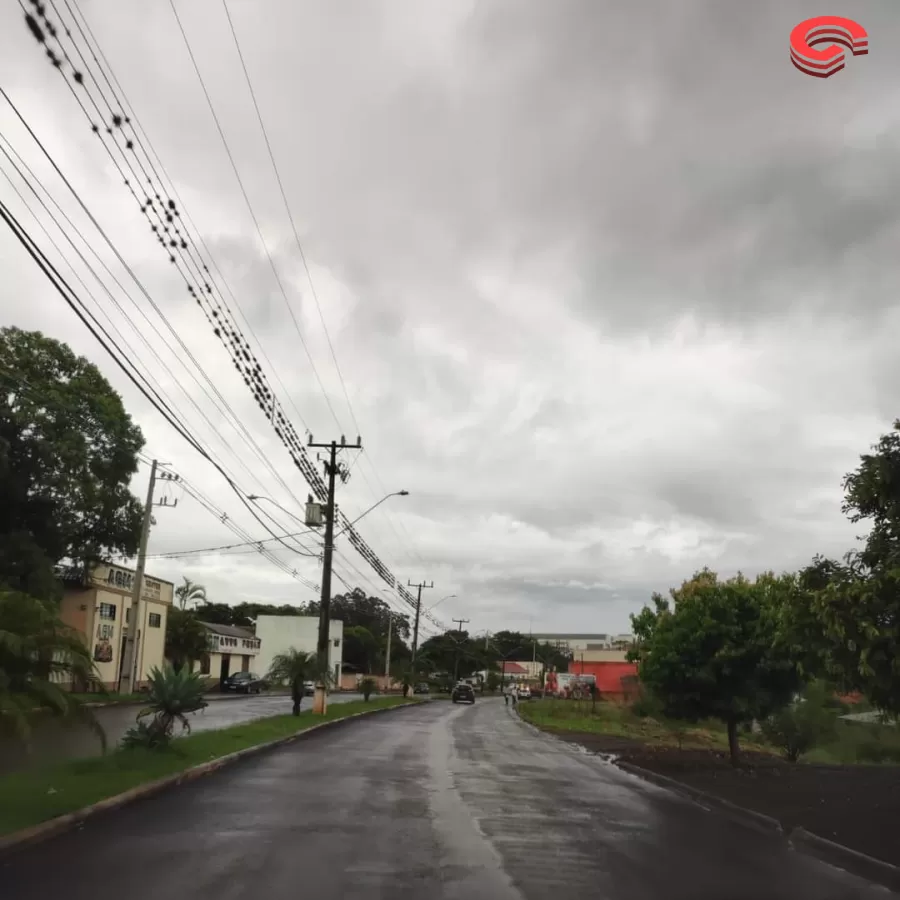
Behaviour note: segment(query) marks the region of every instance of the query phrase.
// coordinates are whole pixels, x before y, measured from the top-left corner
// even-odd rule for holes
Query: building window
[[[109,603],[100,603],[99,608],[100,618],[111,620],[115,620],[116,616],[116,605]]]
[[[335,639],[333,642],[334,647],[337,648],[340,646],[340,641],[339,639]]]
[[[149,627],[157,628],[161,628],[161,614],[157,613],[150,613],[148,616],[148,621]]]

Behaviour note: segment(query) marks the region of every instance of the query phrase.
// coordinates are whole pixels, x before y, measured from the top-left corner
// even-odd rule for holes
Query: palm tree
[[[198,604],[202,602],[207,602],[206,589],[202,584],[195,583],[183,576],[184,584],[180,586],[174,591],[181,610],[185,610],[189,603]]]
[[[177,671],[167,664],[161,669],[153,667],[148,678],[150,704],[137,715],[137,725],[128,731],[122,741],[124,747],[148,747],[152,749],[162,749],[168,745],[173,735],[176,722],[180,723],[183,730],[190,731],[190,724],[186,714],[205,708],[208,704],[203,697],[205,683],[201,676],[184,669]],[[142,720],[152,715],[152,720],[148,723]]]
[[[186,666],[188,671],[192,671],[194,662],[203,658],[209,648],[207,630],[193,611],[175,608],[171,608],[167,615],[165,642],[165,655],[175,670],[179,671]]]
[[[273,660],[266,678],[273,683],[290,685],[293,704],[292,714],[298,717],[304,693],[304,681],[321,681],[327,685],[333,681],[333,677],[329,669],[321,670],[316,655],[291,648],[287,651],[276,655]]]
[[[370,677],[364,677],[360,683],[359,688],[363,695],[365,702],[368,702],[372,693],[376,690],[377,684],[374,678]]]
[[[0,590],[0,731],[7,731],[26,743],[30,740],[32,719],[37,710],[42,709],[61,719],[78,720],[88,725],[98,734],[105,750],[105,734],[90,709],[82,704],[67,688],[67,683],[93,687],[100,684],[87,646],[79,633],[63,623],[53,605],[20,592]]]

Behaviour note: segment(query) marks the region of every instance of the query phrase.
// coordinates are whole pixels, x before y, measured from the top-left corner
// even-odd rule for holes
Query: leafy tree
[[[391,611],[391,607],[382,599],[370,596],[361,588],[357,587],[348,593],[335,595],[332,599],[330,607],[330,615],[334,619],[343,621],[345,630],[352,627],[366,628],[381,642],[386,641],[390,621],[393,616],[392,641],[398,638],[408,642],[411,635],[410,616]],[[320,605],[314,601],[304,605],[302,614],[318,616]]]
[[[60,681],[69,681],[84,689],[98,684],[95,668],[88,649],[81,635],[63,623],[51,603],[19,592],[0,590],[0,731],[6,731],[26,742],[30,739],[32,715],[41,707],[59,719],[86,722],[99,736],[105,749],[105,734],[90,710],[74,697]]]
[[[304,682],[321,680],[328,684],[333,677],[329,669],[322,671],[318,664],[316,654],[299,651],[291,647],[288,651],[275,655],[266,678],[274,684],[289,684],[293,703],[292,712],[293,716],[299,716],[304,692]]]
[[[186,577],[183,577],[183,584],[175,589],[175,595],[181,610],[185,610],[188,604],[194,604],[205,603],[207,599],[205,586],[193,582]]]
[[[817,681],[809,684],[801,697],[761,723],[762,733],[769,742],[783,751],[786,759],[794,763],[804,754],[834,735],[836,730],[836,714],[829,706],[830,689],[825,682]]]
[[[344,663],[352,667],[355,671],[370,674],[381,654],[376,638],[367,628],[360,626],[345,627],[344,630],[342,659]]]
[[[765,574],[753,582],[740,575],[724,582],[706,568],[677,589],[670,590],[671,601],[654,593],[652,606],[631,617],[638,645],[630,656],[638,661],[641,680],[659,701],[666,716],[687,721],[716,717],[726,724],[732,763],[739,761],[738,725],[769,716],[789,702],[803,680],[780,629],[780,611],[785,596],[795,589],[796,577]]]
[[[194,662],[201,660],[208,652],[208,634],[206,629],[193,611],[173,607],[168,611],[165,640],[165,655],[176,672],[186,666],[188,671],[192,671]]]
[[[861,551],[848,553],[843,564],[817,558],[811,568],[819,577],[814,586],[814,608],[822,627],[825,656],[829,673],[840,680],[843,687],[858,690],[881,709],[893,713],[900,713],[900,668],[897,664],[900,648],[900,423],[899,419],[873,448],[871,453],[862,455],[858,468],[846,476],[843,510],[854,523],[869,521],[872,525]]]
[[[85,568],[113,554],[132,555],[137,551],[143,507],[129,491],[129,483],[138,466],[137,455],[145,441],[125,411],[120,397],[93,364],[74,354],[68,346],[38,333],[3,327],[0,331],[0,571],[0,580],[9,587],[48,599],[58,594],[52,568],[66,558]]]
[[[251,624],[236,613],[236,608],[223,603],[214,603],[204,600],[196,609],[197,616],[201,621],[221,625],[233,625],[245,627]]]
[[[149,705],[137,714],[137,724],[126,732],[121,744],[127,748],[144,747],[152,749],[163,749],[168,746],[174,733],[174,725],[179,722],[183,730],[190,732],[190,723],[186,716],[190,713],[205,708],[209,703],[203,698],[205,683],[202,677],[185,669],[177,671],[167,664],[161,669],[155,666],[149,674]],[[148,722],[143,720],[153,716]]]

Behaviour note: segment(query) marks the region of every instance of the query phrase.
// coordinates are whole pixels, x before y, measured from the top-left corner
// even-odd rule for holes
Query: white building
[[[589,633],[536,633],[531,636],[536,640],[548,643],[556,647],[562,652],[569,652],[576,656],[582,652],[616,650],[624,650],[631,646],[634,640],[633,636],[629,634]]]
[[[261,645],[254,664],[260,675],[265,676],[269,669],[276,655],[292,649],[308,653],[315,653],[317,648],[319,618],[311,616],[272,616],[260,615],[256,621],[255,633]],[[329,624],[329,666],[335,677],[335,684],[340,684],[343,648],[343,622],[339,620],[331,620]]]

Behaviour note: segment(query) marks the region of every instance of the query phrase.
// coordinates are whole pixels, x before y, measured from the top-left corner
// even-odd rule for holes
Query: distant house
[[[506,681],[522,681],[529,678],[529,669],[525,666],[517,662],[511,661],[500,661],[501,677]]]
[[[261,649],[261,642],[251,629],[212,623],[201,622],[207,632],[208,651],[202,659],[194,664],[194,671],[217,679],[220,684],[232,674],[239,672],[257,672],[257,663]]]
[[[110,563],[97,563],[87,575],[77,567],[61,568],[58,573],[64,589],[60,607],[60,616],[63,622],[78,632],[90,652],[99,680],[108,691],[117,691],[129,682],[129,673],[122,673],[124,652],[135,577],[134,570]],[[146,688],[151,670],[163,665],[167,616],[173,601],[174,584],[144,573],[140,607],[142,620],[139,630],[136,689]],[[85,691],[86,685],[66,682],[65,687]]]

